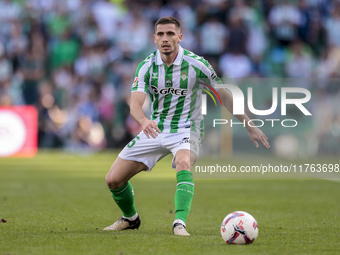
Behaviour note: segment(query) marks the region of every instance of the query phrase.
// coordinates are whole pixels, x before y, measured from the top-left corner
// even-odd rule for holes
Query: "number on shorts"
[[[140,139],[139,136],[137,136],[127,144],[127,147],[130,148],[134,146],[136,142],[136,138],[138,141]]]

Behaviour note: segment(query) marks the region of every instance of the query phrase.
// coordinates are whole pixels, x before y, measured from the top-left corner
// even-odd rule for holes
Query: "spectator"
[[[334,9],[331,15],[331,17],[327,18],[325,22],[325,28],[327,32],[328,38],[327,36],[328,41],[327,39],[329,45],[338,45],[336,46],[340,47],[340,32],[339,34],[340,28],[340,7],[338,7]]]
[[[23,55],[25,52],[27,48],[28,44],[28,38],[23,34],[22,27],[19,20],[14,20],[11,25],[10,36],[9,40],[7,42],[6,46],[6,50],[8,54],[8,57],[11,59],[13,67],[13,71],[16,72],[18,68],[19,62],[19,57]]]
[[[322,25],[322,21],[320,16],[316,10],[313,10],[314,14],[312,16],[309,24],[309,28],[308,33],[306,36],[306,42],[310,45],[314,52],[314,54],[318,57],[320,57],[321,52],[323,48],[326,48],[327,40],[327,35],[325,29]]]
[[[36,105],[39,97],[38,92],[38,84],[40,80],[44,77],[45,73],[45,65],[44,61],[37,51],[34,51],[31,46],[26,54],[26,55],[22,57],[19,61],[20,65],[20,69],[23,75],[24,80],[23,83],[23,96],[26,104]]]
[[[159,14],[159,18],[165,16],[172,16],[178,18],[181,22],[186,28],[192,31],[195,29],[196,25],[196,16],[194,11],[191,7],[190,5],[190,1],[186,0],[173,0],[175,1],[170,1],[166,4],[161,7]]]
[[[242,54],[246,54],[246,48],[248,37],[248,31],[246,26],[243,22],[241,18],[238,13],[234,12],[235,13],[231,13],[229,20],[229,39],[227,49],[230,52],[236,52]]]
[[[150,25],[147,20],[146,21],[136,9],[135,11],[131,12],[132,15],[122,22],[119,25],[116,29],[116,34],[115,32],[114,40],[119,46],[132,54],[137,54],[142,52],[146,50],[149,45],[149,40],[147,35],[153,32]]]
[[[297,27],[301,24],[301,19],[300,14],[297,7],[291,4],[289,0],[283,0],[282,2],[276,5],[270,10],[269,17],[269,22],[272,27],[274,37],[278,40],[281,45],[286,46],[290,44],[297,36]]]
[[[306,42],[307,42],[307,37],[309,33],[310,29],[311,15],[317,15],[317,12],[312,13],[313,11],[313,9],[312,8],[308,8],[307,4],[305,0],[299,0],[298,5],[300,16],[300,23],[298,27],[298,34],[301,39]]]
[[[53,38],[57,38],[64,34],[67,29],[69,29],[70,25],[69,18],[66,12],[65,12],[62,10],[58,9],[54,12],[50,13],[49,17],[48,18],[47,25],[49,33],[49,35]]]
[[[198,42],[197,35],[190,31],[191,30],[186,29],[186,27],[182,26],[181,28],[181,32],[183,36],[183,38],[180,44],[181,46],[182,47],[186,49],[191,51],[196,52],[198,51]]]
[[[312,73],[313,63],[311,52],[311,50],[305,45],[300,41],[297,41],[293,42],[289,49],[285,68],[287,73],[287,76],[291,78],[310,78]]]
[[[228,16],[230,8],[230,1],[220,0],[203,0],[203,2],[199,4],[198,5],[196,10],[197,12],[197,16],[196,14],[197,20],[197,24],[201,25],[202,24],[207,21],[208,18],[213,16],[217,18],[220,22],[226,23],[228,19]]]
[[[115,34],[117,22],[122,20],[122,19],[125,15],[124,11],[117,5],[114,4],[108,0],[101,0],[93,3],[91,7],[92,12],[95,19],[99,27],[101,33],[103,34],[104,38],[109,39]]]
[[[5,25],[9,22],[16,20],[19,18],[22,11],[20,4],[14,1],[6,0],[2,0],[0,3],[0,19],[1,23]]]
[[[89,47],[94,46],[104,41],[104,37],[97,24],[92,14],[90,14],[90,16],[86,20],[86,24],[82,26],[79,30],[79,34],[81,38],[83,45]]]
[[[323,49],[320,55],[320,57],[317,61],[316,73],[317,77],[322,78],[335,78],[339,77],[340,73],[340,48],[334,45]]]
[[[230,78],[243,78],[248,77],[251,75],[252,69],[251,62],[249,58],[244,54],[238,51],[234,51],[234,52],[224,54],[221,58],[219,63],[219,67],[225,77]]]
[[[237,0],[239,1],[235,1],[234,6],[230,11],[230,15],[236,15],[241,18],[242,22],[246,25],[248,26],[256,22],[258,18],[258,14],[256,12],[255,8],[254,8],[247,4],[246,3],[244,0]]]
[[[11,80],[12,74],[12,65],[10,61],[6,58],[4,46],[0,43],[0,81],[1,87],[4,87],[4,84]]]
[[[315,76],[319,78],[315,89],[322,92],[327,100],[337,103],[338,84],[334,78],[339,78],[340,74],[340,10],[338,1],[310,0],[288,1],[265,0],[259,1],[239,0],[235,1],[219,0],[190,0],[162,1],[63,0],[26,0],[18,1],[0,0],[0,104],[6,105],[35,104],[39,110],[39,147],[73,147],[65,141],[70,139],[76,141],[73,148],[84,147],[96,150],[107,142],[108,147],[124,146],[139,130],[139,126],[129,115],[129,97],[133,76],[131,72],[141,60],[145,58],[144,51],[155,48],[153,40],[148,39],[146,35],[154,32],[153,24],[160,16],[172,15],[181,19],[183,38],[181,45],[188,50],[201,51],[201,55],[208,60],[213,67],[218,66],[222,75],[229,78],[241,78],[257,75],[265,77],[276,77],[307,78]],[[101,134],[99,125],[103,125],[106,138],[94,146],[92,142],[101,140],[91,138],[93,133]],[[265,108],[272,103],[264,95],[263,102]],[[333,117],[329,122],[337,124],[340,119]],[[86,131],[84,125],[92,127]],[[332,135],[330,131],[326,135]]]
[[[229,32],[227,28],[224,24],[220,22],[214,17],[210,17],[207,22],[204,23],[201,28],[200,34],[201,50],[200,52],[206,56],[209,60],[213,58],[217,60],[221,54],[225,51],[226,47],[227,40]],[[207,38],[215,38],[212,40],[207,40]]]
[[[57,68],[64,65],[73,65],[73,64],[77,57],[79,52],[80,46],[78,42],[75,38],[72,37],[71,32],[68,28],[62,34],[60,39],[56,41],[56,42],[52,47],[50,55],[50,63],[52,68]]]

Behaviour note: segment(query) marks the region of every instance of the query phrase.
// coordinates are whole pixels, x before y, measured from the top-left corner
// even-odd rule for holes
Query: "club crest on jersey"
[[[135,77],[133,84],[133,87],[137,86],[138,81],[138,77]]]
[[[186,72],[185,73],[184,71],[180,77],[184,82],[188,77]]]
[[[166,87],[168,87],[172,86],[172,84],[170,78],[167,78],[166,83]]]

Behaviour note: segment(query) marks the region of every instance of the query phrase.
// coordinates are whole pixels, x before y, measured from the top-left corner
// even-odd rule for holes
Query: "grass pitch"
[[[40,152],[35,159],[0,159],[0,219],[5,219],[7,223],[0,223],[0,254],[177,254],[340,254],[340,183],[322,179],[195,179],[195,195],[186,228],[192,237],[178,237],[171,233],[174,216],[175,172],[170,168],[171,156],[161,160],[151,173],[141,173],[130,181],[134,188],[136,206],[143,222],[139,230],[118,232],[103,232],[102,228],[112,224],[121,214],[105,184],[104,178],[116,156],[117,152],[107,152],[94,155],[82,156],[72,155],[60,152]],[[229,213],[236,210],[242,210],[250,213],[257,219],[259,226],[259,236],[253,244],[245,246],[226,245],[220,235],[220,225],[223,218]]]

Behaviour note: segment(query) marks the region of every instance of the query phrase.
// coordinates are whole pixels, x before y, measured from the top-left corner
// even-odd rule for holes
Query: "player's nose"
[[[163,35],[162,42],[168,42],[169,40],[168,41],[168,36],[166,34],[164,37]]]

